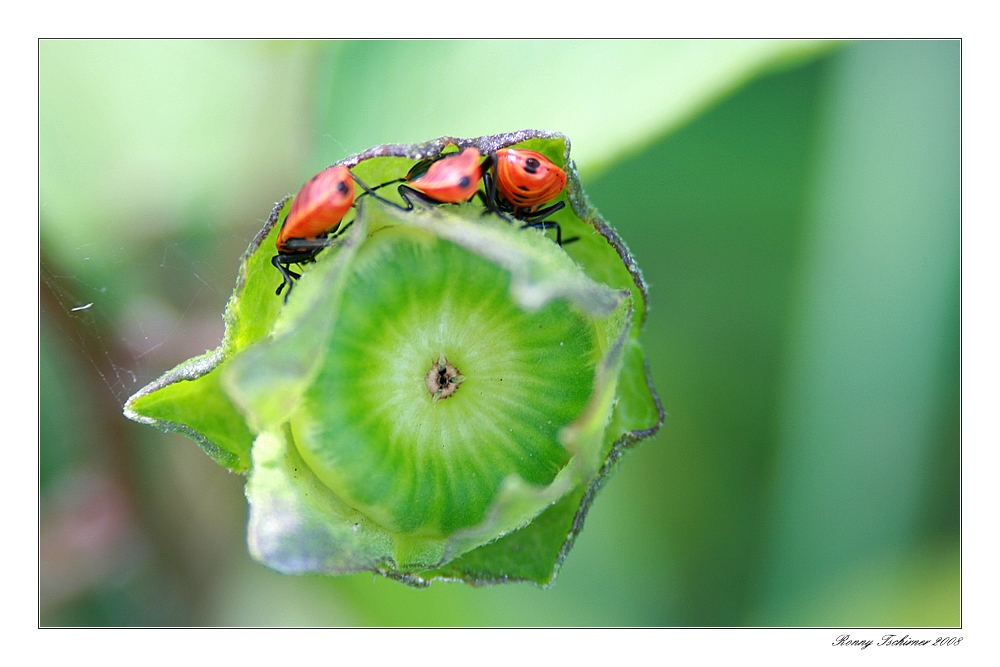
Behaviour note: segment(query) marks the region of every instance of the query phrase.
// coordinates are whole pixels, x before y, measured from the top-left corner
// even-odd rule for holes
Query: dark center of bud
[[[434,402],[449,397],[455,393],[462,382],[466,379],[453,364],[448,361],[443,351],[437,361],[433,363],[425,377],[425,384]]]

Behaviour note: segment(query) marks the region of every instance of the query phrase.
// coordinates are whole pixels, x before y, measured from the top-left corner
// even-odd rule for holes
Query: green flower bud
[[[281,572],[345,573],[370,570],[419,586],[437,578],[480,584],[519,580],[549,584],[582,524],[588,506],[625,448],[658,429],[663,417],[636,337],[646,310],[646,287],[624,244],[587,204],[562,135],[525,131],[474,140],[445,138],[419,146],[382,146],[344,161],[363,182],[378,184],[403,180],[416,162],[458,147],[475,146],[484,156],[509,146],[539,151],[566,170],[570,181],[558,200],[570,204],[550,215],[570,244],[559,245],[545,232],[488,212],[477,199],[465,204],[419,205],[406,212],[378,199],[392,199],[391,187],[378,196],[359,197],[356,215],[303,272],[286,304],[273,293],[278,276],[270,266],[277,230],[288,200],[279,204],[243,260],[240,278],[226,312],[226,336],[219,350],[178,367],[128,400],[125,415],[167,430],[178,430],[195,438],[219,463],[248,474],[249,546],[253,557]]]

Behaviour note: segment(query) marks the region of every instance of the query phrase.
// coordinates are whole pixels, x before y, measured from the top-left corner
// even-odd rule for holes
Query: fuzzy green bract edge
[[[130,418],[194,438],[219,464],[249,476],[246,492],[251,507],[247,541],[254,558],[284,573],[343,573],[370,570],[418,587],[438,579],[479,585],[521,580],[549,586],[581,528],[591,501],[628,447],[657,431],[664,417],[637,338],[648,309],[646,286],[623,241],[588,203],[569,155],[569,140],[557,133],[526,131],[473,139],[446,137],[421,145],[383,145],[342,161],[369,185],[400,178],[416,160],[474,145],[484,154],[509,146],[536,149],[566,169],[570,182],[561,198],[569,205],[549,218],[563,226],[563,238],[581,237],[561,250],[536,230],[518,231],[470,205],[400,213],[363,197],[351,227],[303,274],[286,306],[273,292],[279,278],[270,263],[279,222],[290,198],[280,201],[244,256],[236,288],[225,312],[226,333],[219,349],[175,368],[128,400],[124,413]],[[512,474],[504,480],[480,522],[443,536],[394,533],[340,498],[306,465],[291,429],[305,394],[320,371],[323,347],[336,327],[338,308],[354,256],[367,241],[399,226],[412,228],[412,233],[456,245],[503,268],[510,276],[510,297],[528,311],[552,302],[566,302],[595,320],[603,356],[594,368],[590,397],[581,415],[559,431],[559,440],[570,460],[549,483],[538,487]]]

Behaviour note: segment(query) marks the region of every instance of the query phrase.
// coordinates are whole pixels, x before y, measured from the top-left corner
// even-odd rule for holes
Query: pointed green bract
[[[224,314],[226,328],[221,347],[213,352],[184,362],[132,396],[124,406],[124,415],[136,421],[152,425],[164,431],[177,432],[192,438],[217,462],[235,472],[246,474],[250,468],[250,451],[254,436],[244,417],[220,386],[222,367],[239,351],[268,334],[280,309],[280,301],[274,298],[274,272],[267,250],[272,247],[278,231],[276,222],[287,206],[287,198],[276,205],[266,226],[254,241],[242,259],[236,287]]]
[[[562,135],[528,131],[473,140],[445,138],[419,146],[382,146],[344,161],[359,178],[373,185],[403,178],[416,161],[475,144],[483,154],[508,146],[536,149],[567,169],[570,184],[560,198],[567,206],[550,218],[561,223],[563,239],[580,238],[561,247],[539,229],[520,229],[473,203],[401,210],[363,196],[328,247],[304,271],[287,303],[273,293],[280,278],[270,265],[279,220],[288,203],[280,202],[243,260],[237,287],[226,311],[226,337],[216,353],[182,365],[128,401],[128,416],[192,436],[221,464],[248,474],[249,546],[255,558],[280,571],[342,573],[371,570],[416,586],[441,578],[481,584],[523,580],[548,585],[567,553],[594,496],[626,447],[655,431],[663,418],[636,337],[646,314],[646,287],[623,242],[586,203]],[[389,199],[398,199],[388,186],[379,192]]]
[[[126,415],[141,422],[153,424],[165,431],[178,432],[193,438],[215,461],[236,472],[247,472],[250,467],[250,452],[253,436],[243,417],[219,386],[220,373],[212,373],[188,380],[183,377],[215,360],[216,355],[207,355],[202,359],[197,359],[177,367],[167,376],[170,380],[154,391],[133,397],[126,406]]]

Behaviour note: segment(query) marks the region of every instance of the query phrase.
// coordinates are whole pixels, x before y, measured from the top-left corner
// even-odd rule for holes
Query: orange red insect
[[[279,296],[284,287],[288,287],[285,297],[286,301],[294,285],[294,280],[302,276],[288,267],[292,264],[303,264],[313,261],[318,253],[329,245],[329,236],[337,232],[343,219],[356,201],[354,183],[356,179],[346,166],[339,165],[325,169],[304,184],[293,200],[291,207],[279,231],[276,243],[278,254],[272,258],[272,263],[282,275],[283,281],[276,291]]]
[[[567,178],[563,170],[541,153],[525,149],[501,149],[489,157],[490,169],[484,176],[487,209],[502,215],[508,215],[523,222],[522,228],[556,229],[557,242],[560,246],[579,239],[575,237],[563,242],[560,224],[544,219],[565,207],[565,202],[558,202],[542,209],[541,205],[551,201],[560,195],[565,187]]]
[[[428,165],[426,172],[413,178],[399,188],[400,193],[412,209],[412,204],[403,193],[417,191],[433,201],[444,203],[460,203],[470,200],[478,191],[482,175],[480,161],[482,156],[476,147],[467,147],[459,153],[438,159]]]
[[[308,181],[297,194],[279,232],[276,244],[278,253],[271,261],[282,275],[283,281],[276,291],[279,295],[287,284],[286,301],[299,274],[291,270],[289,265],[310,263],[342,229],[341,223],[360,196],[370,195],[388,204],[406,211],[414,209],[414,199],[428,205],[463,203],[479,196],[488,211],[500,215],[509,221],[519,220],[524,228],[556,229],[556,241],[561,245],[578,239],[562,240],[560,224],[544,219],[565,207],[565,201],[543,206],[559,197],[565,187],[567,179],[565,172],[543,154],[533,150],[505,148],[483,157],[476,147],[468,147],[459,152],[417,162],[404,177],[369,188],[343,165],[328,167]],[[386,200],[374,192],[393,183],[401,183],[396,189],[405,206]],[[355,182],[366,191],[355,197]]]

